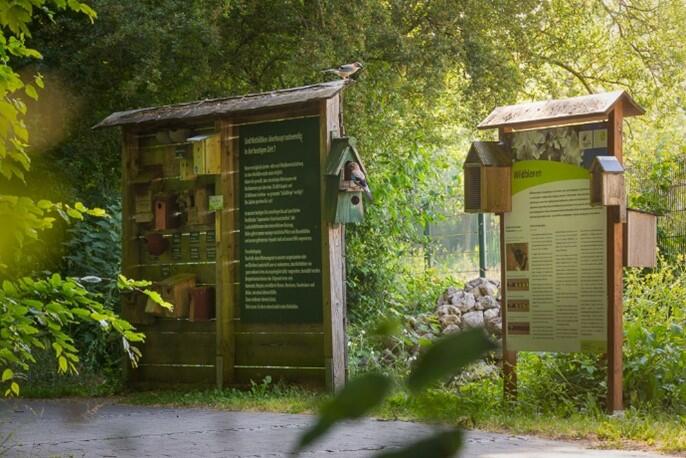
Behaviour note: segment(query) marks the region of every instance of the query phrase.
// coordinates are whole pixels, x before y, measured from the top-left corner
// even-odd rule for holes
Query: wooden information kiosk
[[[335,217],[343,176],[331,176],[330,157],[333,143],[335,158],[360,161],[352,139],[342,138],[341,94],[348,82],[338,81],[290,89],[114,113],[95,127],[123,127],[123,273],[131,278],[151,280],[166,300],[175,304],[171,313],[147,301],[140,295],[127,295],[123,300],[122,315],[147,335],[138,369],[127,370],[127,382],[133,385],[245,385],[270,375],[271,379],[337,389],[345,383],[346,374],[344,224],[349,220]],[[362,221],[362,204],[354,213],[356,221]]]
[[[623,175],[622,130],[624,117],[644,114],[642,110],[626,92],[613,92],[565,99],[498,107],[479,125],[479,129],[498,129],[499,142],[474,142],[465,164],[465,193],[466,211],[499,213],[500,217],[501,283],[503,322],[503,364],[506,396],[516,396],[516,351],[607,353],[608,387],[607,409],[610,413],[622,410],[622,312],[623,266],[655,266],[655,215],[627,210]]]

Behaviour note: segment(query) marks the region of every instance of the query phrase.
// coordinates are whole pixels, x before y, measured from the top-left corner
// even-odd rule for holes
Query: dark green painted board
[[[320,117],[313,117],[241,126],[239,130],[240,160],[239,186],[240,228],[240,317],[243,322],[284,323],[318,323],[322,321],[321,220]]]

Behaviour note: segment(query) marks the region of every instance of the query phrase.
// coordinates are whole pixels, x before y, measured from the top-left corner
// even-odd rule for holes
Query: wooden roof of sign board
[[[484,166],[507,166],[512,164],[512,159],[504,144],[494,141],[474,141],[472,144],[464,164],[476,164],[478,163]]]
[[[186,120],[228,115],[241,112],[281,107],[289,105],[328,99],[338,94],[349,83],[346,79],[300,87],[246,95],[203,100],[156,107],[137,109],[113,113],[92,128],[97,128],[181,120]]]
[[[626,91],[616,91],[582,96],[565,99],[542,101],[505,106],[495,108],[477,127],[481,129],[499,128],[526,129],[567,124],[589,122],[607,119],[610,112],[618,103],[622,104],[623,116],[627,117],[644,114],[644,109],[639,106]]]

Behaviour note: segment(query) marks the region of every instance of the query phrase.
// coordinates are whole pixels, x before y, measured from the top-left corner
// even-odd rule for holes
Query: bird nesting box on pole
[[[500,213],[510,211],[511,207],[511,177],[512,159],[504,145],[498,142],[474,141],[471,146],[463,166],[464,174],[464,192],[465,212],[492,213]]]
[[[502,322],[503,326],[503,361],[505,392],[508,397],[516,396],[516,351],[557,352],[591,352],[607,354],[608,378],[607,410],[611,412],[622,410],[622,268],[625,261],[651,265],[655,242],[653,215],[627,213],[623,173],[622,135],[624,117],[644,114],[643,109],[625,92],[620,91],[557,100],[552,100],[497,107],[478,127],[482,129],[498,129],[500,143],[475,142],[465,165],[465,199],[467,212],[488,210],[489,193],[510,192],[512,206],[500,212]],[[486,170],[495,145],[506,150],[512,161],[511,180],[495,181],[496,190],[483,195],[485,174],[477,174],[478,167]],[[637,242],[639,238],[652,247],[639,252]]]
[[[330,178],[326,164],[353,161],[363,167],[352,144],[331,140],[342,135],[341,96],[349,81],[344,80],[282,90],[113,113],[95,127],[121,126],[123,133],[123,249],[122,270],[128,277],[152,280],[158,289],[175,285],[178,279],[195,278],[194,285],[177,289],[168,297],[177,306],[173,313],[162,312],[151,306],[145,314],[145,302],[133,295],[123,297],[122,315],[135,322],[148,338],[141,346],[142,356],[139,367],[127,370],[126,381],[133,386],[190,385],[245,385],[270,375],[272,380],[338,389],[345,383],[346,365],[344,227],[337,222],[362,220],[362,204],[358,189],[339,188],[346,183],[337,182],[333,191],[360,198],[360,204],[340,213],[340,218],[330,218],[327,194]]]
[[[355,145],[356,141],[351,137],[332,138],[332,149],[326,164],[327,186],[327,196],[329,220],[337,224],[360,223],[364,220],[363,188],[353,178],[352,174],[353,168],[359,169],[365,177],[366,171]]]

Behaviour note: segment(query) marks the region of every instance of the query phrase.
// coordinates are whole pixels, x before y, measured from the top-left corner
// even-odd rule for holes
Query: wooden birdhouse
[[[146,305],[145,312],[153,315],[177,318],[183,318],[188,317],[191,297],[191,290],[195,287],[196,281],[196,274],[188,273],[183,274],[179,274],[166,278],[155,285],[155,289],[157,289],[164,300],[172,304],[175,308],[171,311],[167,310],[150,300]]]
[[[211,135],[199,135],[188,138],[187,141],[192,144],[193,152],[193,173],[197,175],[211,175],[220,173],[220,137],[216,134]]]
[[[624,265],[628,267],[648,267],[653,268],[657,266],[657,255],[656,251],[657,241],[657,216],[654,214],[633,209],[628,209],[623,234],[624,235],[623,252]]]
[[[176,195],[160,195],[154,198],[154,226],[155,230],[163,230],[172,229],[178,227],[179,223],[176,201]]]
[[[472,144],[463,167],[464,171],[464,190],[465,212],[490,213],[502,213],[511,211],[511,175],[512,161],[511,156],[505,145],[498,142],[489,142],[477,141]]]
[[[366,172],[355,146],[355,139],[351,137],[332,138],[331,151],[327,161],[326,169],[327,181],[327,198],[330,220],[336,224],[361,223],[364,219],[363,189],[354,182],[351,175],[352,163],[356,164],[360,171],[366,176]]]
[[[624,180],[624,169],[622,165],[615,156],[596,156],[593,161],[591,167],[591,194],[590,192],[591,205],[596,206],[618,206],[624,209],[626,202]]]

